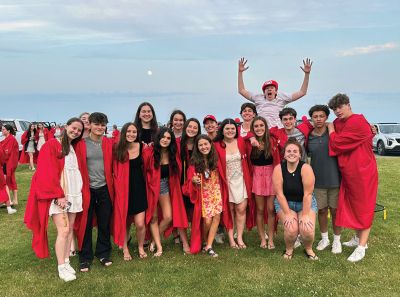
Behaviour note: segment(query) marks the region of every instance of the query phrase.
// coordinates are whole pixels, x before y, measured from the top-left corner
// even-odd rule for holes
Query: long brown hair
[[[137,136],[134,142],[139,142],[139,136],[138,134],[139,132],[136,124],[132,122],[127,122],[129,123],[125,123],[121,129],[121,132],[119,136],[119,140],[117,144],[115,145],[114,150],[114,156],[116,160],[123,163],[127,161],[128,160],[128,156],[127,154],[129,143],[126,139],[126,137],[127,131],[130,126],[134,126],[136,128],[137,132]]]
[[[83,121],[76,117],[72,117],[74,118],[71,118],[67,121],[66,126],[68,126],[75,122],[79,122],[82,126],[82,130],[80,135],[76,138],[71,141],[71,143],[69,143],[69,140],[67,134],[67,129],[65,128],[62,133],[61,138],[61,145],[62,149],[61,153],[60,158],[62,158],[68,155],[70,151],[70,145],[73,145],[82,139],[83,134],[84,130],[84,126]]]
[[[264,147],[263,151],[258,148],[259,147],[252,147],[252,149],[250,157],[252,160],[258,159],[264,150],[264,155],[267,160],[271,155],[270,136],[267,122],[264,118],[260,116],[256,116],[251,123],[250,130],[254,135],[254,136],[259,143],[264,145]],[[265,130],[264,134],[260,137],[256,136],[254,129],[254,125],[256,121],[261,121],[263,122],[265,126]]]
[[[197,136],[194,142],[193,151],[191,158],[191,164],[195,166],[195,171],[199,173],[204,173],[208,168],[211,172],[212,171],[216,169],[218,164],[218,156],[213,143],[211,139],[208,135],[202,134]],[[211,145],[211,149],[209,153],[206,157],[206,161],[205,162],[204,156],[200,151],[198,147],[198,144],[201,139],[207,140]]]

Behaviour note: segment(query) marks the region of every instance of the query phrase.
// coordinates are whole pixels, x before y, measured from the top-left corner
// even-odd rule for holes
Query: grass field
[[[138,259],[136,249],[132,254],[135,258],[130,262],[123,262],[122,253],[115,247],[112,256],[114,263],[111,267],[105,268],[95,261],[90,272],[85,274],[79,273],[76,281],[65,283],[58,278],[53,244],[55,232],[52,222],[49,223],[49,236],[52,258],[41,260],[37,259],[31,249],[31,234],[23,224],[24,209],[32,173],[23,166],[18,169],[19,199],[18,214],[8,215],[5,208],[0,209],[0,267],[1,283],[0,296],[170,296],[400,296],[400,230],[399,226],[400,218],[400,157],[379,157],[378,162],[380,178],[378,202],[385,205],[387,209],[387,220],[383,220],[382,212],[377,213],[372,230],[366,257],[363,261],[354,265],[346,260],[353,250],[345,247],[341,255],[332,255],[329,250],[317,253],[320,258],[317,262],[308,261],[304,256],[302,248],[297,249],[292,261],[284,261],[281,256],[284,246],[281,228],[275,241],[276,251],[261,250],[258,246],[258,237],[255,230],[246,234],[245,239],[248,246],[246,250],[231,250],[227,244],[214,246],[220,257],[213,259],[203,254],[193,255],[183,255],[180,248],[168,240],[164,242],[164,255],[160,258]],[[342,236],[343,241],[349,239],[353,233],[347,229]],[[78,267],[78,258],[71,258],[73,266]],[[316,242],[320,239],[318,228]]]

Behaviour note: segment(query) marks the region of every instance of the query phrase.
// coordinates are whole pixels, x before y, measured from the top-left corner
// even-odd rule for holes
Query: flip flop
[[[153,257],[161,257],[163,252],[161,251],[157,251],[157,252],[153,254]]]
[[[287,253],[286,249],[283,253],[283,258],[286,260],[291,260],[293,256],[293,251],[291,254]]]
[[[273,244],[268,243],[268,250],[274,250],[275,249],[275,245],[272,243]]]
[[[308,254],[306,250],[304,250],[304,253],[308,259],[314,261],[319,260],[319,258],[314,252],[314,255]]]
[[[147,258],[148,257],[147,253],[144,252],[142,253],[139,252],[139,258],[142,259]]]

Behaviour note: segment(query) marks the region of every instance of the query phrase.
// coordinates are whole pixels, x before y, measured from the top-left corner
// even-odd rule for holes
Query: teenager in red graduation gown
[[[269,134],[267,122],[264,117],[256,116],[252,122],[250,128],[250,132],[255,138],[260,146],[256,147],[251,145],[250,141],[246,141],[247,153],[250,171],[252,178],[252,192],[255,197],[255,222],[260,239],[260,248],[274,249],[274,234],[276,222],[274,203],[275,192],[273,188],[272,179],[273,168],[280,163],[280,153],[277,140]],[[265,228],[265,223],[268,223],[268,245],[266,241]]]
[[[53,216],[52,217],[57,229],[57,238],[55,244],[55,250],[57,258],[59,277],[65,281],[70,281],[76,279],[74,270],[69,263],[69,249],[72,238],[73,228],[76,212],[82,211],[82,179],[78,168],[76,156],[72,147],[73,144],[81,139],[83,131],[83,123],[77,118],[72,118],[67,123],[66,128],[61,140],[52,139],[43,146],[38,161],[38,167],[32,179],[24,220],[27,227],[32,230],[33,235],[32,242],[32,247],[38,258],[45,258],[49,256],[47,233],[47,229],[49,216]],[[65,172],[66,160],[68,157],[68,167]]]
[[[15,132],[12,126],[8,125],[4,125],[2,128],[2,133],[5,138],[0,143],[4,150],[5,156],[4,164],[3,169],[5,169],[3,173],[6,175],[6,181],[8,188],[13,194],[13,206],[18,204],[18,190],[15,176],[15,172],[18,165],[19,151],[19,146],[17,141],[14,136]]]
[[[346,94],[336,94],[329,102],[329,106],[334,112],[337,117],[333,123],[328,126],[330,137],[329,143],[331,156],[337,155],[339,167],[342,177],[338,201],[338,206],[336,216],[336,225],[357,230],[357,235],[344,245],[357,247],[348,260],[355,263],[364,257],[368,239],[373,220],[378,187],[378,174],[376,161],[372,149],[372,140],[373,136],[370,125],[362,115],[352,113],[349,98]]]
[[[152,237],[152,241],[149,248],[151,252],[157,249],[154,255],[158,257],[162,255],[162,247],[160,237],[160,233],[167,237],[171,234],[173,228],[188,228],[188,222],[183,201],[180,183],[181,165],[180,159],[177,150],[174,134],[169,128],[162,127],[156,135],[154,145],[150,147],[145,148],[143,152],[143,157],[145,172],[148,204],[148,208],[146,212],[146,224],[149,225]]]
[[[250,230],[253,226],[253,212],[254,208],[251,190],[252,185],[250,172],[248,167],[246,146],[242,137],[238,137],[238,130],[234,119],[225,119],[221,124],[216,138],[214,139],[215,145],[223,171],[223,192],[228,193],[229,197],[229,212],[223,214],[223,222],[228,231],[230,246],[233,248],[246,248],[243,238],[245,223]],[[237,243],[234,238],[234,224],[237,229]],[[229,158],[229,164],[227,164],[227,158]]]
[[[0,203],[5,203],[7,206],[7,210],[9,214],[12,214],[16,212],[16,210],[11,207],[9,196],[7,189],[7,186],[5,176],[2,174],[0,174]],[[1,145],[0,146],[0,165],[4,163],[5,161],[5,154],[3,149]]]
[[[138,131],[135,123],[127,123],[122,127],[120,136],[118,141],[114,148],[113,172],[114,178],[114,189],[115,193],[113,219],[113,232],[114,242],[123,249],[124,260],[129,261],[133,259],[129,251],[128,242],[130,226],[133,220],[136,228],[136,235],[138,243],[138,251],[140,259],[148,257],[143,247],[146,233],[145,224],[145,213],[147,206],[146,185],[144,176],[142,152],[142,144],[138,139]]]
[[[182,135],[177,141],[178,152],[182,166],[181,181],[181,186],[185,183],[187,179],[187,171],[190,163],[190,159],[194,148],[194,142],[196,137],[201,134],[201,128],[200,124],[198,120],[194,118],[189,118],[183,126],[183,130]],[[185,206],[187,216],[189,221],[192,219],[192,215],[194,206],[189,197],[184,194],[183,199]],[[180,238],[182,242],[184,252],[189,252],[189,246],[187,233],[186,229],[180,229],[179,232]]]
[[[19,163],[24,164],[29,164],[29,169],[34,170],[35,170],[35,166],[37,159],[38,154],[37,147],[35,139],[36,129],[36,125],[31,123],[26,131],[22,134],[21,139],[21,143],[23,146],[23,150],[21,153],[20,160],[19,158]]]
[[[222,183],[222,167],[218,161],[218,156],[212,141],[207,135],[201,135],[196,138],[193,150],[192,161],[187,173],[187,179],[182,188],[185,195],[189,196],[194,205],[194,209],[192,218],[190,251],[193,255],[201,250],[202,240],[205,244],[203,250],[209,255],[216,258],[218,255],[213,249],[212,245],[218,229],[221,214],[224,205],[227,206],[227,202],[222,200],[228,196],[223,194]],[[229,212],[229,208],[224,210]]]
[[[46,127],[44,127],[43,123],[38,123],[37,125],[37,129],[35,135],[35,140],[37,144],[37,150],[40,151],[42,145],[50,139],[55,137],[54,136]]]
[[[105,113],[95,112],[89,115],[90,132],[88,137],[83,139],[77,143],[75,148],[83,181],[83,187],[82,191],[83,199],[83,210],[76,218],[74,229],[78,241],[80,268],[81,272],[88,272],[95,255],[103,266],[109,266],[113,263],[110,258],[112,248],[110,239],[111,235],[111,220],[114,194],[112,164],[112,160],[113,140],[104,136],[108,119]],[[98,230],[95,252],[93,255],[92,244],[92,228],[96,223]]]
[[[171,113],[169,123],[169,127],[173,132],[177,141],[180,137],[181,138],[183,131],[183,127],[186,121],[186,116],[184,112],[180,110],[175,110]]]

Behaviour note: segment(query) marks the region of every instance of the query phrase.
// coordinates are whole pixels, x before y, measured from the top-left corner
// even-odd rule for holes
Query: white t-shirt
[[[270,101],[264,97],[264,94],[259,94],[253,95],[255,94],[250,93],[250,100],[255,104],[258,115],[264,117],[267,121],[269,128],[276,126],[280,128],[284,128],[279,117],[279,112],[289,103],[293,101],[291,95],[282,92],[278,92],[276,98]]]

